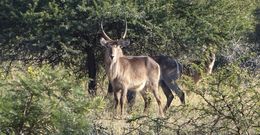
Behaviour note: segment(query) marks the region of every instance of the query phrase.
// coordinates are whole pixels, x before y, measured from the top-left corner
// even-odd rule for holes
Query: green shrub
[[[70,71],[65,69],[60,66],[53,68],[49,66],[37,67],[29,66],[26,71],[14,69],[6,79],[0,79],[0,95],[1,93],[0,102],[0,133],[31,134],[79,134],[88,132],[90,128],[90,124],[88,120],[87,114],[94,110],[97,110],[103,108],[104,104],[101,97],[91,98],[86,95],[84,84],[85,82],[81,80],[77,80],[75,76]]]

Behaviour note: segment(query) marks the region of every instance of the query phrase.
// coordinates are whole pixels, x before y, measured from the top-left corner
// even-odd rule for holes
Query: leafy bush
[[[259,86],[259,80],[252,76],[244,69],[235,64],[230,64],[217,72],[210,77],[206,78],[208,81],[204,80],[204,84],[198,86],[192,90],[195,93],[202,99],[202,104],[199,106],[194,106],[193,110],[200,114],[197,118],[197,122],[192,123],[197,126],[195,126],[197,131],[200,131],[206,133],[212,133],[235,134],[255,134],[259,131],[260,127],[259,123],[260,119],[260,113],[258,108],[260,107]]]
[[[87,114],[95,110],[103,108],[104,104],[101,97],[91,98],[87,96],[84,85],[84,81],[76,79],[72,74],[72,73],[60,66],[52,69],[50,66],[37,67],[29,66],[26,71],[18,70],[18,68],[13,69],[10,75],[5,79],[0,79],[0,95],[1,93],[0,102],[0,133],[31,134],[79,134],[88,132],[90,128],[90,124],[88,120]]]

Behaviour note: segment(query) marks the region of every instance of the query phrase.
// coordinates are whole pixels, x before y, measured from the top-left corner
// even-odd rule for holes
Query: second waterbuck
[[[114,95],[115,103],[115,110],[117,114],[118,108],[120,102],[121,115],[124,115],[124,106],[126,99],[127,91],[130,90],[140,92],[143,97],[143,99],[146,100],[145,93],[147,89],[151,90],[157,101],[159,108],[159,112],[162,117],[164,115],[162,110],[161,103],[161,99],[158,91],[160,76],[160,66],[151,58],[147,56],[125,56],[121,48],[129,45],[130,41],[124,39],[126,35],[127,29],[127,23],[126,26],[125,32],[122,38],[123,39],[113,40],[105,33],[101,22],[101,27],[103,36],[100,40],[101,45],[105,47],[106,51],[105,52],[105,67],[106,73],[112,86]],[[145,100],[145,107],[146,109],[147,104]]]

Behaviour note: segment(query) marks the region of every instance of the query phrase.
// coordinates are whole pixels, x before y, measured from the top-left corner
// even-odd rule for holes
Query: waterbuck
[[[172,93],[172,91],[176,93],[180,100],[184,105],[185,101],[185,97],[184,93],[180,88],[176,82],[182,75],[186,75],[191,77],[196,85],[202,79],[201,74],[200,72],[192,67],[192,63],[193,64],[199,65],[203,63],[200,61],[192,61],[191,63],[187,64],[182,64],[172,57],[163,55],[158,55],[160,56],[152,56],[153,59],[160,65],[161,71],[160,85],[167,99],[167,102],[164,108],[164,111],[166,111],[170,105],[174,97]],[[203,70],[207,75],[211,75],[212,71],[215,61],[215,55],[214,53],[210,53],[210,55],[207,59],[203,65]],[[127,99],[131,109],[135,101],[136,93],[132,91],[129,91],[127,95]],[[108,92],[111,93],[112,89],[111,85],[109,85]]]
[[[129,45],[130,41],[124,39],[126,35],[127,31],[127,22],[124,34],[122,38],[123,39],[113,40],[105,33],[101,22],[101,28],[103,36],[100,40],[101,45],[106,48],[105,55],[105,67],[106,73],[111,84],[113,90],[115,102],[115,108],[116,114],[118,111],[118,106],[120,102],[121,115],[124,116],[124,105],[126,100],[126,96],[129,89],[136,92],[140,92],[143,97],[145,101],[145,110],[147,106],[147,104],[145,95],[146,89],[150,89],[155,97],[159,107],[159,112],[161,116],[164,116],[161,105],[161,100],[158,91],[160,76],[160,68],[159,64],[154,61],[151,57],[145,56],[125,56],[121,48]]]
[[[182,75],[186,75],[191,77],[196,85],[197,85],[202,78],[202,74],[199,70],[192,67],[192,64],[195,64],[203,67],[203,72],[207,74],[205,75],[209,75],[213,72],[212,71],[215,61],[215,55],[214,53],[210,53],[210,54],[206,61],[192,61],[192,63],[187,64],[182,64],[175,59],[169,56],[166,56],[162,55],[151,57],[160,65],[161,71],[161,76],[160,85],[164,93],[167,98],[167,102],[164,108],[164,111],[166,111],[170,105],[174,97],[172,93],[173,90],[179,98],[182,103],[185,104],[185,97],[184,93],[180,88],[177,83],[177,81]],[[129,93],[128,99],[130,102],[134,102],[131,99],[131,93]]]
[[[188,76],[192,77],[193,80],[195,84],[197,84],[201,81],[202,77],[202,74],[200,73],[205,73],[206,75],[210,75],[212,73],[213,67],[215,63],[216,58],[214,53],[211,52],[207,58],[207,60],[206,61],[196,60],[190,61],[187,65],[186,63],[183,67],[183,74],[187,75]],[[200,66],[204,67],[202,69],[202,72],[199,70],[195,68],[194,67],[193,65],[197,66],[196,67]]]

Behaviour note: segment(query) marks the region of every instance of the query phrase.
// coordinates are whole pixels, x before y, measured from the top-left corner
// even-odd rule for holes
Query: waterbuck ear
[[[101,38],[100,41],[101,45],[105,47],[107,46],[107,41],[103,38]]]
[[[122,39],[118,40],[118,45],[123,46],[121,47],[125,47],[129,45],[130,44],[130,40],[127,40]]]

